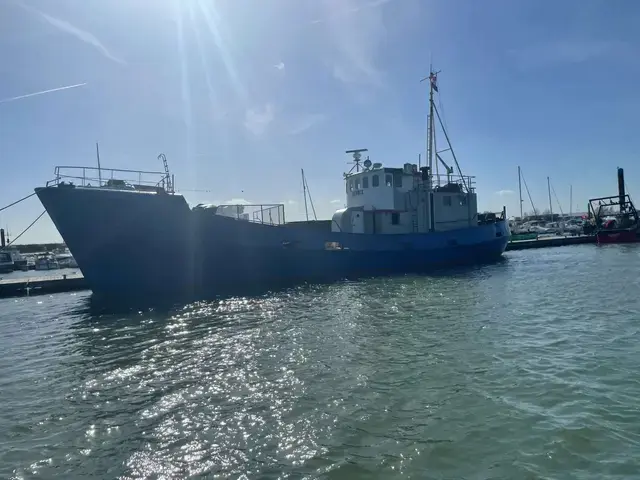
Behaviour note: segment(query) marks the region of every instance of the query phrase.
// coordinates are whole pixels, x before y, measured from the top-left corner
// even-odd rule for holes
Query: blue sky
[[[637,120],[640,103],[638,59],[640,2],[621,0],[482,0],[122,0],[102,1],[72,0],[1,0],[0,11],[0,207],[23,196],[52,178],[54,165],[95,165],[95,142],[99,140],[103,167],[160,170],[159,152],[166,154],[178,187],[191,203],[227,201],[240,198],[253,202],[286,202],[288,219],[304,216],[300,168],[304,168],[318,215],[326,218],[345,201],[342,173],[347,167],[345,149],[368,148],[371,159],[393,167],[416,159],[425,146],[426,89],[418,80],[427,74],[431,56],[438,71],[442,109],[452,142],[464,173],[476,176],[480,209],[499,210],[505,204],[512,215],[518,213],[517,168],[520,164],[538,209],[548,206],[546,180],[549,175],[565,211],[569,210],[569,184],[573,185],[573,204],[584,207],[589,197],[616,194],[616,166],[624,166],[631,195],[640,192],[640,138]],[[36,197],[0,213],[0,224],[16,235],[43,210]],[[56,240],[60,238],[49,219],[45,217],[18,243]],[[42,94],[15,98],[67,86],[75,87]]]

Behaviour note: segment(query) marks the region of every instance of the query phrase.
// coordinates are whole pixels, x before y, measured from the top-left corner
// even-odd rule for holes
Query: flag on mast
[[[429,77],[431,85],[434,91],[438,92],[437,81],[437,74],[433,73],[431,73]]]

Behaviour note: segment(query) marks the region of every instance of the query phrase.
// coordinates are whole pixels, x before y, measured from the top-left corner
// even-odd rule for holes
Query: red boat
[[[625,193],[624,173],[622,168],[618,168],[618,188],[619,192],[617,196],[603,197],[589,200],[589,217],[594,227],[597,244],[624,243],[634,243],[640,241],[640,224],[637,212],[631,200],[630,196]]]
[[[596,233],[596,239],[598,244],[621,243],[634,243],[639,241],[638,237],[638,233],[637,229],[625,229],[621,230],[619,229],[607,231],[608,230],[601,230]]]

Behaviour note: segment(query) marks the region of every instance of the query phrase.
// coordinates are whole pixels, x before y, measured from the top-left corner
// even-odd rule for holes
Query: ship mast
[[[437,93],[437,86],[436,81],[438,72],[433,72],[432,66],[430,64],[430,75],[420,80],[422,82],[429,80],[429,108],[427,132],[427,164],[430,174],[432,174],[433,168],[434,145],[435,141],[434,104],[434,89]]]
[[[429,109],[428,128],[427,151],[429,174],[433,179],[433,164],[435,155],[435,163],[441,162],[445,168],[447,173],[447,182],[450,182],[450,176],[453,172],[454,168],[447,165],[439,154],[447,151],[451,152],[452,158],[459,175],[463,188],[467,193],[471,193],[471,184],[467,185],[467,181],[463,175],[458,162],[452,145],[440,115],[434,103],[434,92],[438,93],[437,76],[440,71],[434,72],[431,67],[429,77],[424,77],[421,81],[429,80],[430,89],[429,92]],[[436,117],[448,146],[449,147],[439,152],[435,149],[436,144],[435,133],[435,119]]]

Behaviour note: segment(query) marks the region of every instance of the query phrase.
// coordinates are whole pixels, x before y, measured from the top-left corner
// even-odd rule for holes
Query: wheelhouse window
[[[368,176],[367,178],[366,176],[362,178],[362,185],[363,189],[368,188]]]
[[[353,180],[350,180],[349,183],[349,190],[352,191],[353,191]]]
[[[466,195],[463,195],[459,197],[459,202],[460,206],[466,206],[467,204],[467,199]]]
[[[400,218],[399,217],[399,213],[395,212],[394,211],[391,215],[391,224],[394,225],[399,225],[400,221],[399,223]]]
[[[372,187],[378,187],[379,185],[379,175],[376,174],[372,176]]]
[[[356,190],[360,190],[361,188],[359,187],[361,187],[360,183],[360,179],[356,179],[355,182],[355,188]]]
[[[391,174],[386,174],[385,177],[385,183],[387,187],[391,187],[393,185],[392,176]]]
[[[397,188],[401,188],[402,186],[402,174],[394,174],[393,179],[394,184]]]
[[[446,195],[448,196],[443,196],[443,205],[446,206],[451,206],[452,204],[452,200],[450,195]]]

